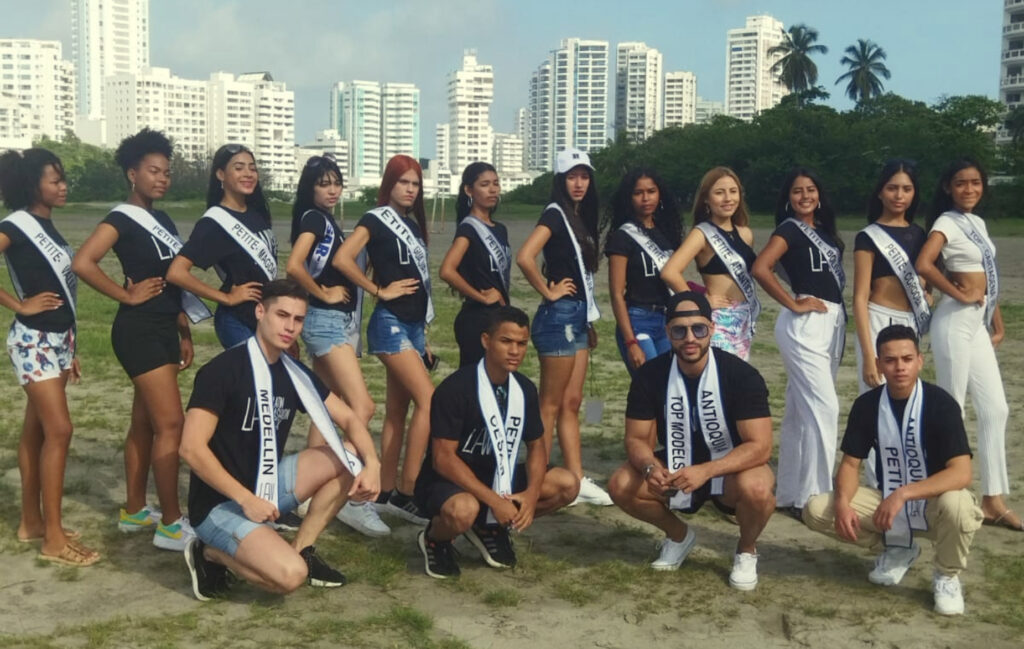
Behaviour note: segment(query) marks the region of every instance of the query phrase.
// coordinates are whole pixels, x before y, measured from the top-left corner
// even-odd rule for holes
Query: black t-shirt
[[[912,265],[916,263],[917,258],[926,240],[926,235],[923,229],[916,224],[912,223],[908,226],[903,227],[878,224],[907,254]],[[885,256],[879,251],[871,238],[863,231],[859,231],[855,238],[854,251],[870,251],[874,256],[871,274],[872,280],[882,277],[895,276],[891,266]]]
[[[335,235],[329,251],[326,264],[322,273],[314,279],[317,284],[327,287],[342,286],[346,288],[349,298],[346,302],[334,304],[327,304],[311,295],[309,302],[311,306],[322,309],[327,309],[350,313],[354,310],[357,303],[356,285],[333,266],[331,262],[344,239],[342,231],[332,216],[319,210],[310,209],[301,217],[299,233],[312,233],[315,238],[314,244],[307,255],[306,260],[307,266],[312,260],[314,251],[326,235],[328,220],[333,229]]]
[[[551,235],[543,247],[544,262],[543,273],[548,282],[558,282],[569,277],[575,285],[577,292],[573,295],[568,295],[561,299],[570,299],[578,301],[585,301],[585,285],[580,274],[580,267],[570,233],[560,211],[553,207],[546,208],[538,221],[538,225],[547,227],[551,231]],[[581,240],[580,245],[582,250],[584,244]]]
[[[410,278],[420,280],[414,293],[379,303],[401,320],[410,323],[424,322],[426,316],[427,296],[424,284],[410,250],[373,212],[367,212],[356,225],[367,228],[370,234],[366,248],[370,263],[373,268],[373,280],[379,287],[385,287],[397,280]],[[422,233],[414,218],[405,217],[404,222],[414,236],[422,240]]]
[[[755,368],[734,355],[712,347],[709,351],[715,355],[719,377],[720,396],[733,445],[738,446],[742,441],[738,434],[736,422],[770,416],[767,387],[762,377]],[[627,397],[626,418],[648,421],[653,419],[657,421],[658,444],[662,447],[666,446],[665,406],[668,399],[668,382],[671,366],[677,356],[670,351],[644,364],[633,377]],[[691,379],[683,375],[691,408],[693,465],[709,461],[711,456],[704,439],[696,409],[699,378]]]
[[[481,291],[491,288],[499,290],[508,305],[510,302],[501,271],[473,226],[466,223],[461,223],[457,226],[453,240],[462,237],[468,241],[468,248],[457,268],[457,272],[475,289]],[[491,233],[501,245],[508,249],[509,245],[506,225],[495,221],[493,226],[489,226]],[[472,301],[466,297],[467,302]],[[511,260],[511,250],[509,254]]]
[[[204,270],[216,264],[223,272],[224,276],[220,291],[229,292],[232,286],[255,281],[265,285],[268,280],[261,266],[218,224],[210,218],[201,218],[196,223],[188,240],[178,254],[190,260],[196,266]],[[238,212],[227,208],[223,208],[253,233],[261,237],[276,260],[278,252],[276,237],[273,232],[269,216],[253,210]],[[251,301],[232,306],[219,305],[217,309],[226,309],[252,329],[256,329],[255,308],[256,302]]]
[[[101,221],[117,229],[118,239],[113,246],[113,250],[121,263],[123,274],[134,283],[153,277],[164,277],[174,255],[168,247],[154,237],[144,228],[122,212],[112,211]],[[182,310],[181,301],[181,288],[168,282],[163,291],[144,303],[137,305],[119,304],[119,310],[123,312],[163,314],[177,314]],[[177,235],[178,231],[167,214],[159,210],[148,211],[162,227],[172,234]]]
[[[923,391],[921,437],[927,475],[931,476],[944,469],[951,458],[963,455],[971,455],[960,406],[950,394],[938,386],[922,381]],[[881,455],[878,451],[878,417],[881,392],[886,386],[882,385],[859,396],[852,405],[841,446],[843,453],[864,460],[871,448],[876,448],[876,475],[882,477]],[[891,401],[894,416],[901,424],[908,399]]]
[[[779,236],[786,241],[788,248],[780,261],[788,276],[793,292],[800,295],[810,295],[820,299],[839,304],[843,304],[842,293],[832,274],[827,260],[798,226],[786,220],[774,230],[773,236]],[[822,228],[817,228],[816,232],[826,244],[836,247],[836,240]]]
[[[492,485],[496,464],[489,435],[485,427],[477,395],[477,364],[471,364],[458,369],[438,385],[433,394],[431,402],[431,438],[458,440],[458,457],[467,464],[479,480],[488,486]],[[523,427],[521,448],[525,448],[526,443],[541,438],[543,429],[536,386],[527,378],[516,371],[514,375],[523,392],[525,420]],[[420,480],[431,482],[440,478],[433,467],[432,450],[428,450],[421,472]],[[506,414],[499,398],[502,417]],[[507,395],[507,383],[503,386]]]
[[[40,250],[17,226],[9,222],[0,222],[0,231],[10,239],[11,243],[5,252],[6,262],[16,275],[26,298],[45,292],[53,292],[59,295],[64,302],[58,309],[46,311],[30,316],[16,315],[16,319],[27,327],[40,331],[53,332],[63,332],[73,327],[75,323],[74,314],[62,287],[49,262]],[[57,245],[62,246],[70,257],[73,253],[66,241],[57,230],[51,219],[43,218],[32,215],[44,231]]]
[[[626,274],[625,298],[627,305],[650,306],[664,306],[669,296],[668,288],[660,277],[660,273],[651,258],[635,240],[625,231],[619,229],[609,234],[604,250],[606,257],[617,255],[627,257]],[[657,227],[649,229],[639,226],[642,232],[648,236],[657,246],[671,253],[672,247],[662,232]]]
[[[228,473],[249,489],[255,490],[258,470],[261,433],[256,421],[254,403],[255,387],[247,345],[238,345],[219,354],[197,372],[187,409],[200,408],[216,414],[219,418],[208,446]],[[305,411],[282,361],[269,365],[274,395],[274,417],[276,425],[278,459],[282,459],[285,445],[296,410]],[[191,472],[188,505],[190,521],[194,525],[200,524],[215,506],[230,499]],[[326,399],[330,392],[319,379],[303,366],[310,376],[321,399]]]
[[[757,254],[742,238],[737,228],[727,231],[711,223],[728,242],[733,249],[743,260],[749,273]],[[698,267],[698,271],[702,274],[711,275],[732,275],[716,252],[704,267]]]

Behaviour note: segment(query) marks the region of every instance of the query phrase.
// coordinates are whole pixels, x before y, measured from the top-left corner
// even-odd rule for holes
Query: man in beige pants
[[[835,479],[835,493],[815,495],[803,509],[803,520],[810,528],[868,548],[884,547],[868,577],[872,584],[897,585],[922,550],[913,539],[917,535],[932,540],[935,548],[933,587],[936,612],[945,615],[963,615],[964,604],[958,576],[966,565],[973,534],[981,525],[983,515],[972,494],[967,489],[971,481],[971,457],[960,409],[953,397],[939,387],[919,380],[923,360],[913,328],[893,324],[880,332],[876,341],[878,370],[887,383],[861,395],[852,406],[841,448],[844,455]],[[881,490],[859,486],[860,463],[874,447]]]

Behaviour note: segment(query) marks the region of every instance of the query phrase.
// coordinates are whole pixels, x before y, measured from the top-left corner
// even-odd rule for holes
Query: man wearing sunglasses
[[[768,466],[772,446],[772,431],[766,384],[756,369],[734,355],[709,346],[713,329],[710,304],[702,294],[689,291],[673,295],[667,303],[667,330],[673,350],[644,364],[633,378],[627,399],[625,443],[628,459],[609,480],[609,491],[615,503],[631,516],[660,528],[666,534],[658,559],[651,564],[655,570],[676,570],[696,544],[695,532],[674,513],[694,514],[710,499],[720,511],[735,515],[741,529],[729,585],[740,590],[753,590],[757,584],[756,541],[775,508],[774,476]]]

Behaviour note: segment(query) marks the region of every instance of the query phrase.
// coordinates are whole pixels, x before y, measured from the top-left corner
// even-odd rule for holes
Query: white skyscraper
[[[35,139],[45,136],[62,141],[66,131],[75,129],[75,79],[72,63],[62,58],[61,42],[27,39],[0,39],[0,148],[27,148]]]
[[[300,175],[308,159],[313,156],[320,156],[324,154],[332,155],[343,175],[346,175],[348,164],[348,144],[336,129],[324,129],[316,132],[313,140],[295,148],[295,155],[296,179]],[[349,179],[344,177],[345,191],[350,189]]]
[[[766,15],[747,17],[745,27],[729,30],[727,35],[725,101],[727,114],[740,119],[749,120],[762,111],[777,105],[788,92],[787,88],[778,81],[778,75],[771,71],[772,64],[782,58],[782,54],[768,55],[768,49],[783,42],[783,22]]]
[[[492,154],[492,130],[489,119],[489,108],[494,96],[494,77],[492,65],[479,64],[474,51],[466,51],[463,56],[461,68],[448,74],[448,98],[450,133],[449,163],[453,175],[461,174],[464,167],[473,161],[488,161]]]
[[[331,105],[331,127],[337,130],[348,143],[349,149],[349,166],[347,173],[351,183],[357,186],[374,184],[380,181],[382,166],[381,154],[382,146],[381,101],[381,91],[380,84],[376,82],[355,80],[351,82],[339,82],[332,88]]]
[[[1000,76],[999,99],[1010,111],[1024,103],[1024,3],[1016,0],[1004,2],[1000,63]],[[997,141],[1001,143],[1009,142],[1011,134],[1001,126],[997,133]]]
[[[403,153],[417,159],[420,155],[420,91],[414,84],[388,82],[381,85],[381,164],[385,165],[392,156]]]
[[[102,145],[107,140],[103,121],[105,77],[119,74],[132,73],[140,68],[149,66],[149,27],[148,14],[149,0],[69,0],[71,7],[71,40],[78,91],[77,104],[80,138]]]
[[[556,153],[570,146],[589,152],[605,146],[608,135],[607,120],[608,105],[609,45],[607,41],[586,40],[570,38],[562,41],[559,49],[553,51],[531,76],[529,103],[527,157],[530,170],[551,170]]]
[[[225,143],[239,143],[251,148],[255,146],[254,87],[250,84],[236,80],[233,74],[225,72],[216,72],[211,74],[208,82],[207,127],[211,152]]]
[[[494,145],[491,160],[502,180],[509,176],[522,174],[524,170],[523,163],[524,142],[518,135],[506,133],[493,133]]]
[[[188,160],[204,160],[211,145],[207,126],[208,114],[207,81],[183,79],[172,75],[169,69],[145,67],[131,73],[124,73],[106,77],[104,95],[108,138],[111,146],[115,146],[124,138],[136,133],[144,127],[161,131],[175,142],[175,155]]]
[[[663,58],[659,51],[641,42],[623,42],[617,46],[615,84],[616,88],[615,103],[615,132],[624,131],[632,141],[641,141],[649,137],[657,130],[663,127],[664,118],[663,109],[663,80],[662,76]]]
[[[725,115],[725,106],[723,102],[717,101],[706,100],[698,96],[696,101],[695,118],[695,123],[700,124],[704,124],[710,122],[715,115]]]
[[[673,71],[665,73],[663,114],[664,118],[664,127],[678,127],[696,122],[696,77],[694,73],[687,71]]]

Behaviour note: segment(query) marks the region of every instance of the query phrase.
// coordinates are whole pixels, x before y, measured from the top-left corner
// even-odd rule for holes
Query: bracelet
[[[633,339],[628,340],[624,343],[626,346],[637,345],[639,344],[637,339],[633,338]]]
[[[375,287],[375,291],[374,296],[377,297],[379,296],[380,288],[379,284]]]
[[[647,479],[653,471],[656,466],[654,463],[646,465],[641,472],[644,479]]]

